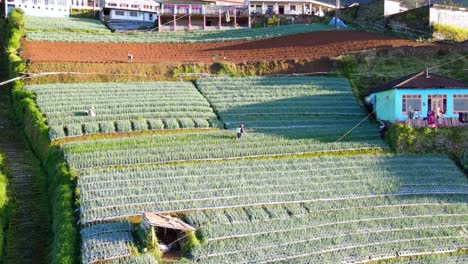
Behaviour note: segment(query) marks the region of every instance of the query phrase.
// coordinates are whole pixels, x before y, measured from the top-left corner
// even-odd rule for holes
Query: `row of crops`
[[[197,81],[197,85],[201,92],[209,101],[228,129],[234,129],[242,123],[251,130],[291,137],[309,137],[322,138],[326,137],[331,140],[335,140],[355,126],[364,116],[362,109],[357,104],[347,80],[342,78],[306,77],[281,77],[277,78],[259,77],[252,78],[206,78]],[[366,122],[353,131],[354,135],[369,135],[370,139],[375,139],[378,135],[376,127],[369,122]]]
[[[82,262],[86,264],[104,260],[108,260],[125,257],[129,257],[131,254],[130,247],[133,243],[132,233],[132,228],[131,224],[122,222],[111,222],[109,223],[101,223],[87,227],[81,230],[81,234],[82,246],[81,250],[82,254]]]
[[[439,156],[370,156],[366,156],[268,159],[260,159],[175,165],[146,166],[85,170],[81,171],[78,178],[78,187],[80,191],[80,206],[81,222],[85,223],[134,215],[138,215],[142,212],[170,212],[239,207],[269,204],[282,204],[306,202],[321,204],[325,207],[342,203],[347,200],[363,200],[381,197],[395,197],[407,195],[444,195],[453,194],[468,195],[468,187],[465,177],[448,158]]]
[[[373,135],[355,135],[337,143],[321,141],[313,138],[292,139],[275,135],[256,133],[247,134],[240,140],[236,139],[235,132],[225,131],[215,131],[202,133],[194,132],[179,134],[163,135],[150,135],[138,137],[113,139],[107,139],[79,142],[69,142],[62,146],[69,165],[74,168],[80,169],[141,164],[176,162],[202,160],[222,160],[271,156],[279,156],[291,154],[306,154],[381,149],[388,148],[382,140],[367,140]]]
[[[468,247],[467,237],[468,219],[468,207],[465,195],[427,195],[392,197],[371,197],[363,199],[349,200],[323,207],[324,202],[308,202],[295,205],[279,206],[266,206],[258,208],[231,209],[191,213],[188,217],[190,222],[200,227],[200,231],[206,242],[191,252],[198,263],[357,263],[421,254],[451,252]]]
[[[82,18],[53,18],[49,17],[29,16],[25,16],[25,26],[27,30],[31,32],[38,31],[42,32],[45,31],[70,31],[96,33],[106,33],[110,32],[99,20]]]
[[[36,85],[27,86],[26,89],[36,94],[36,101],[41,111],[45,114],[50,130],[50,139],[56,139],[69,136],[77,136],[101,133],[124,132],[186,128],[206,128],[219,126],[216,116],[206,99],[199,93],[190,82],[154,82],[152,83],[96,83],[74,84],[58,84]],[[90,116],[86,113],[91,107],[96,116]]]
[[[204,98],[190,82],[116,83],[64,84],[33,85],[25,88],[36,94],[36,100],[42,112],[46,115],[50,130],[51,139],[100,133],[125,132],[167,129],[221,127],[210,104],[221,118],[226,128],[233,129],[243,122],[250,132],[260,132],[265,134],[291,138],[313,138],[325,141],[335,141],[342,135],[350,131],[365,115],[353,97],[350,86],[346,79],[338,78],[285,77],[275,78],[256,77],[258,78],[208,78],[197,81],[197,86],[205,97]],[[347,137],[365,137],[369,140],[378,140],[377,128],[369,122],[364,122]],[[96,116],[88,116],[85,112],[93,106]]]
[[[47,18],[48,22],[41,24],[37,24],[29,18],[26,21],[26,27],[28,31],[26,37],[28,41],[68,42],[113,43],[187,43],[210,42],[226,42],[270,38],[302,33],[326,31],[332,30],[334,28],[327,25],[319,24],[300,24],[275,27],[230,30],[220,31],[199,31],[187,32],[183,31],[175,32],[146,32],[116,33],[106,32],[104,27],[87,21],[83,22],[63,19],[55,20],[57,18]],[[79,28],[97,30],[92,33],[70,31],[76,29]],[[97,29],[93,29],[96,25]]]

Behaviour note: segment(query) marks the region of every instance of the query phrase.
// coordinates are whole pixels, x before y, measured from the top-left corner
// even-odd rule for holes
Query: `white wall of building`
[[[66,18],[69,17],[70,9],[69,10],[70,4],[70,0],[16,0],[12,1],[7,1],[7,13],[11,12],[11,9],[16,8],[21,8],[25,13],[25,15],[32,16],[58,17],[62,17]]]
[[[157,14],[153,13],[139,12],[140,11],[119,10],[114,9],[110,10],[110,17],[108,18],[115,20],[130,20],[139,21],[154,22],[157,18]]]
[[[400,11],[400,2],[396,1],[386,0],[384,2],[384,16],[387,16],[401,12]]]
[[[468,8],[462,9],[464,8],[454,9],[454,10],[431,7],[430,10],[429,19],[431,23],[435,23],[463,28],[468,29]]]

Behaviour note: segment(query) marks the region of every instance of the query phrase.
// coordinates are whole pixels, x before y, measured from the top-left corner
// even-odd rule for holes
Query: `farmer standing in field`
[[[245,131],[244,124],[240,124],[240,127],[236,129],[237,134],[237,138],[239,139],[243,137]]]
[[[131,55],[130,52],[127,57],[128,58],[128,62],[133,62],[134,57],[132,53]]]

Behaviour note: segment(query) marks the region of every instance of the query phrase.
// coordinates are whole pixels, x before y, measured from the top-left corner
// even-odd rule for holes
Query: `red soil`
[[[144,44],[128,43],[124,44],[106,43],[63,43],[41,42],[23,42],[23,58],[28,58],[35,62],[79,62],[102,63],[116,63],[127,62],[127,53],[134,54],[134,62],[139,63],[172,62],[204,62],[225,61],[238,63],[245,62],[300,60],[314,61],[323,58],[335,57],[343,54],[370,49],[386,49],[394,47],[411,46],[411,47],[428,46],[428,44],[418,43],[413,41],[395,38],[378,34],[363,32],[341,31],[331,31],[327,32],[317,32],[267,39],[237,42],[214,43],[178,44]]]

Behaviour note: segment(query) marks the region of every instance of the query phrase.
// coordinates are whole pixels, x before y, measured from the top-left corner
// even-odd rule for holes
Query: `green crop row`
[[[67,42],[88,42],[97,43],[101,42],[112,43],[187,43],[210,42],[222,42],[260,39],[277,37],[295,34],[311,32],[326,31],[333,30],[333,28],[327,25],[317,24],[298,24],[285,26],[249,29],[243,29],[220,31],[205,31],[183,32],[143,32],[121,33],[101,33],[100,28],[98,32],[89,33],[64,31],[60,32],[52,31],[40,31],[34,30],[37,26],[30,26],[32,30],[28,31],[27,40],[32,41]],[[66,28],[72,22],[67,21],[66,26],[54,26],[57,28]],[[73,26],[73,29],[81,27],[79,26]],[[46,18],[52,20],[55,18]]]
[[[62,84],[36,85],[26,87],[27,91],[35,92],[37,104],[46,117],[50,129],[49,133],[51,140],[70,136],[77,136],[102,133],[142,131],[150,130],[188,128],[206,128],[219,126],[215,114],[206,100],[195,88],[190,82],[156,82],[154,83],[112,83]],[[86,113],[92,108],[96,116],[90,116]]]
[[[462,174],[449,159],[442,157],[389,157],[359,156],[355,157],[327,157],[303,159],[251,160],[183,165],[110,169],[86,170],[79,173],[78,186],[80,190],[80,205],[81,219],[83,223],[132,215],[138,215],[140,211],[165,212],[217,208],[239,207],[275,203],[296,203],[306,201],[329,201],[371,196],[397,196],[409,193],[422,195],[433,192],[444,194],[457,193],[468,194],[468,189]],[[446,177],[439,177],[445,171]]]
[[[26,30],[30,32],[35,31],[72,31],[94,33],[100,33],[111,32],[99,21],[94,19],[76,18],[53,18],[49,17],[29,16],[25,16],[25,26]]]

